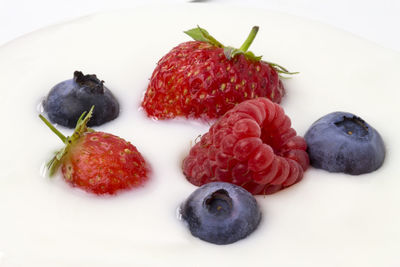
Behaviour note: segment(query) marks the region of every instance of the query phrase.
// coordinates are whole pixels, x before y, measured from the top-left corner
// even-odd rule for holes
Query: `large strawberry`
[[[79,118],[74,132],[72,136],[66,137],[61,133],[52,125],[43,116],[39,115],[49,128],[64,142],[65,146],[62,150],[60,150],[48,164],[50,176],[52,176],[61,165],[62,174],[67,182],[88,192],[99,194],[114,194],[118,191],[140,186],[148,179],[149,168],[144,159],[135,146],[121,138],[111,134],[102,132],[96,132],[87,127],[87,123],[92,115],[93,107],[84,118],[85,113]]]
[[[159,119],[167,119],[179,116],[209,119],[218,118],[235,105],[245,100],[260,97],[266,97],[279,104],[285,92],[284,88],[279,78],[279,73],[292,74],[279,65],[263,61],[248,50],[258,31],[259,27],[255,26],[242,46],[238,49],[222,45],[205,30],[199,27],[185,32],[195,40],[183,43],[174,48],[160,60],[153,73],[142,103],[143,107],[149,116]]]

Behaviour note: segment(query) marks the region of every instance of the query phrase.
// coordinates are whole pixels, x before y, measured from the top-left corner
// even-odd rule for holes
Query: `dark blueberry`
[[[83,112],[88,112],[93,105],[95,107],[92,119],[89,121],[88,126],[97,126],[114,119],[119,115],[119,103],[113,95],[110,90],[103,85],[104,82],[99,80],[95,75],[85,75],[79,71],[75,71],[73,79],[64,81],[54,86],[49,93],[43,103],[44,110],[49,118],[51,122],[59,124],[73,129],[76,125],[77,121]]]
[[[315,167],[327,170],[331,172],[342,172],[355,175],[372,172],[380,167],[383,163],[385,156],[385,149],[383,141],[381,137],[377,131],[362,119],[350,113],[342,112],[333,112],[315,121],[305,135],[311,165]]]
[[[204,185],[194,191],[182,205],[180,211],[183,220],[187,222],[189,228],[192,235],[206,241],[216,244],[230,244],[246,237],[256,229],[261,219],[261,214],[255,198],[247,191],[241,187],[229,183],[217,182],[213,182]]]

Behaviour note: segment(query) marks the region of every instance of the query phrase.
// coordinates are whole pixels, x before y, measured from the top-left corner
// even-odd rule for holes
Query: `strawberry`
[[[279,104],[285,92],[278,74],[292,74],[282,67],[276,64],[263,61],[248,50],[256,35],[259,28],[255,26],[242,46],[238,49],[222,45],[205,30],[199,27],[185,32],[195,40],[183,43],[174,48],[160,60],[153,73],[143,100],[142,105],[148,116],[158,119],[169,119],[178,116],[209,119],[218,118],[238,103],[248,99],[259,97],[266,97]]]
[[[225,114],[211,126],[208,133],[204,134],[199,142],[194,145],[183,162],[183,172],[188,180],[193,184],[199,186],[211,182],[229,182],[243,187],[253,194],[271,194],[298,182],[302,179],[304,171],[309,167],[309,159],[306,150],[307,146],[305,140],[301,137],[296,135],[296,131],[291,126],[291,121],[278,104],[272,102],[265,97],[245,101],[239,104]]]
[[[92,115],[93,107],[88,114],[83,113],[76,125],[74,132],[71,137],[66,137],[53,126],[42,115],[38,115],[46,124],[64,143],[65,147],[56,154],[48,164],[50,177],[54,175],[60,165],[64,179],[73,186],[78,187],[88,192],[100,195],[103,194],[114,194],[118,191],[138,187],[144,183],[148,178],[149,169],[144,159],[135,146],[121,138],[111,134],[102,132],[96,132],[86,126]]]

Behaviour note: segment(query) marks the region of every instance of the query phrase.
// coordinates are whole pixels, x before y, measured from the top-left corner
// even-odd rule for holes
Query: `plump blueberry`
[[[380,167],[383,163],[385,156],[385,149],[383,141],[381,137],[377,131],[362,119],[350,113],[342,112],[333,112],[321,118],[312,124],[305,136],[311,165],[315,167],[327,170],[331,172],[342,172],[355,175],[372,172]]]
[[[114,119],[119,115],[119,103],[113,95],[110,90],[103,85],[104,82],[99,80],[95,75],[85,75],[79,71],[75,71],[73,79],[64,81],[54,86],[49,93],[43,102],[44,111],[46,112],[51,122],[56,123],[71,128],[75,127],[77,121],[83,112],[88,112],[94,104],[95,107],[92,119],[89,121],[88,126],[97,126]]]
[[[219,182],[214,182],[203,185],[193,192],[182,205],[180,211],[183,220],[187,222],[189,228],[192,235],[206,241],[216,244],[230,244],[246,237],[256,229],[261,219],[261,213],[254,197],[247,191],[241,187],[229,183]]]

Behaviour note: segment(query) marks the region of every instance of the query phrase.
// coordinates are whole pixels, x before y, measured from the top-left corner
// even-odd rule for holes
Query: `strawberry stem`
[[[52,125],[45,117],[40,114],[39,113],[39,117],[55,134],[64,142],[62,143],[66,143],[67,139],[67,137],[65,136]]]
[[[247,38],[240,48],[238,49],[244,52],[246,52],[249,48],[256,36],[258,32],[259,28],[258,26],[254,26],[249,34]]]

